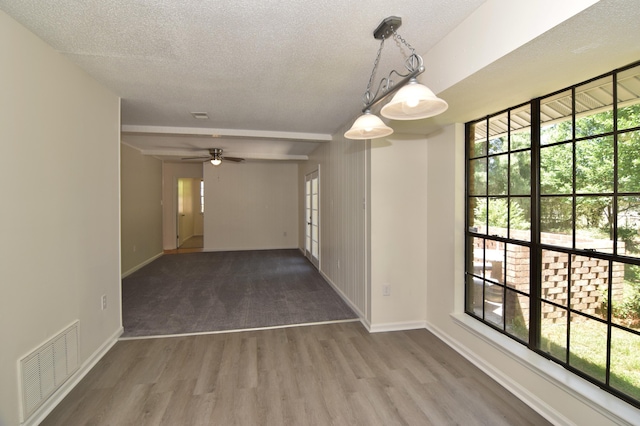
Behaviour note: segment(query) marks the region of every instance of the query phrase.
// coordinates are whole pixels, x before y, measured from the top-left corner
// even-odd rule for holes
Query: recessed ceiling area
[[[0,8],[122,98],[122,141],[146,154],[170,161],[207,153],[210,148],[223,148],[226,155],[252,159],[297,161],[306,159],[321,144],[327,142],[360,113],[364,93],[379,45],[371,32],[387,16],[400,16],[403,23],[397,32],[425,58],[426,71],[420,79],[428,84],[435,74],[455,70],[457,63],[493,50],[494,44],[481,45],[482,50],[469,51],[462,40],[437,63],[430,63],[432,48],[449,46],[443,41],[482,7],[488,6],[486,29],[501,26],[498,12],[513,5],[503,0],[408,0],[400,2],[372,0],[365,3],[341,0],[285,2],[244,0],[207,2],[185,2],[173,0],[151,0],[143,2],[124,2],[117,0],[58,0],[54,2],[0,0]],[[467,121],[525,101],[640,59],[640,15],[637,0],[580,0],[586,6],[595,4],[517,49],[438,91],[438,96],[447,101],[450,109],[439,117],[412,122],[388,122],[399,133],[429,134],[450,123]],[[400,69],[404,59],[390,40],[384,50],[379,70]],[[523,22],[510,22],[516,27],[527,27],[526,16],[517,16]],[[478,46],[478,40],[469,40],[469,46]]]

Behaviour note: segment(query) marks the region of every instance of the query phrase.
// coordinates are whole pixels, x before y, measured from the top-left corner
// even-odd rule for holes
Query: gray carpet
[[[224,252],[211,252],[165,255],[125,278],[122,283],[122,300],[124,331],[123,337],[133,337],[218,331],[352,319],[358,317],[298,250],[280,250]]]

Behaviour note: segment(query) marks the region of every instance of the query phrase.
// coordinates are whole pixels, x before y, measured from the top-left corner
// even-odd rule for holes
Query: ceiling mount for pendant
[[[373,35],[375,39],[380,40],[384,38],[391,38],[395,29],[396,31],[402,24],[402,19],[399,17],[392,16],[384,19],[374,31]]]

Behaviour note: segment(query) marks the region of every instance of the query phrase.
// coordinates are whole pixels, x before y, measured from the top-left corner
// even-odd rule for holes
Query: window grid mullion
[[[542,253],[540,243],[540,150],[541,143],[540,120],[540,97],[531,102],[531,193],[531,227],[530,272],[529,280],[530,284],[530,304],[529,309],[530,313],[529,324],[529,348],[537,352],[540,345],[541,321],[541,284],[542,280],[541,275],[541,265]]]

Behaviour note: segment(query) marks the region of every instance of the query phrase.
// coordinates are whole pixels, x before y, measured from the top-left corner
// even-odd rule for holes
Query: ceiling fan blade
[[[233,157],[229,157],[224,156],[222,159],[223,161],[240,162],[245,161],[245,159],[243,158]]]

